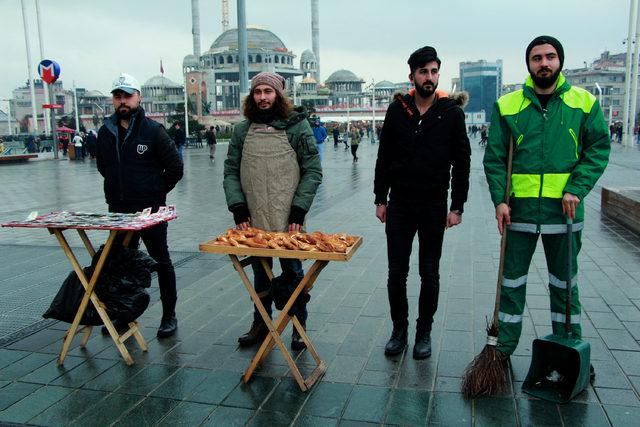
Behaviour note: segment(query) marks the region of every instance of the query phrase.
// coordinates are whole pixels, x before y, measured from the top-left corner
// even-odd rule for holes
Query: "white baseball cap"
[[[136,79],[130,75],[125,73],[122,73],[113,81],[111,93],[117,90],[121,90],[129,94],[132,94],[136,91],[140,92],[140,85]]]

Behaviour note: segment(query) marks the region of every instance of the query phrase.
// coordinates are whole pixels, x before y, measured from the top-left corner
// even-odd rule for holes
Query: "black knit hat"
[[[546,35],[542,35],[537,37],[531,41],[527,47],[526,51],[525,60],[528,68],[529,66],[529,56],[531,51],[534,47],[539,45],[548,44],[552,45],[555,49],[557,53],[559,59],[560,65],[560,70],[562,70],[565,57],[563,47],[559,40],[551,36]]]
[[[437,55],[436,49],[430,46],[424,46],[411,54],[407,62],[410,67],[412,73],[419,67],[424,65],[432,61],[436,61],[438,65],[438,68],[440,68],[441,62]]]

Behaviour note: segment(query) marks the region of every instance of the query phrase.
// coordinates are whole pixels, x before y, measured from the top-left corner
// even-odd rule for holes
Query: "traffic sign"
[[[44,109],[56,109],[63,108],[64,106],[60,104],[43,104],[42,107]]]
[[[53,84],[59,78],[61,71],[60,65],[56,62],[48,59],[45,59],[40,62],[38,66],[38,72],[42,80],[48,84]]]

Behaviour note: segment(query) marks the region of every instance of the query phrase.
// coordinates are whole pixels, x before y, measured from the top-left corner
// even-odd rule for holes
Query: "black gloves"
[[[292,206],[290,212],[288,220],[289,225],[290,224],[297,224],[302,225],[304,222],[305,217],[307,212],[303,209],[296,206]]]
[[[237,204],[229,208],[229,209],[233,214],[235,224],[243,223],[249,221],[250,217],[250,213],[246,204]]]

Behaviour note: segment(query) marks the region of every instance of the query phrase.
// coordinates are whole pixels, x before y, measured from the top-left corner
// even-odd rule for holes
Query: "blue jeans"
[[[183,161],[185,160],[183,158],[184,154],[184,148],[185,148],[184,144],[182,145],[177,146],[179,156],[182,162]]]
[[[319,154],[320,160],[321,164],[323,160],[324,146],[324,142],[317,142],[317,149]]]
[[[252,263],[252,267],[254,274],[254,289],[258,294],[262,292],[270,290],[270,282],[262,265],[258,258]],[[297,259],[292,259],[280,258],[279,260],[283,272],[287,271],[295,273],[301,279],[304,275],[301,261]],[[298,310],[292,310],[291,314],[297,317],[301,324],[305,325],[308,313],[305,304]],[[270,318],[272,314],[272,296],[269,294],[261,298],[262,302]],[[254,322],[260,322],[263,320],[254,304]],[[267,260],[270,266],[273,267],[273,258],[268,258]]]

